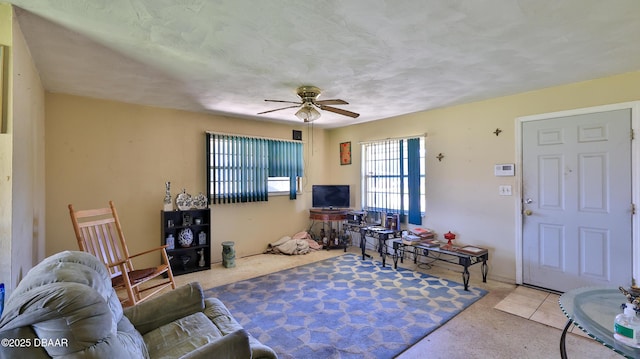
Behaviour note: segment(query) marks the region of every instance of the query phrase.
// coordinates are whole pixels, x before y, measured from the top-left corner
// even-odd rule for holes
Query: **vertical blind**
[[[296,199],[296,178],[303,175],[302,142],[297,142],[212,133],[207,133],[207,180],[209,187],[210,204],[268,201],[268,177],[290,177],[290,199]]]
[[[268,140],[268,173],[269,177],[288,177],[290,181],[290,199],[296,199],[296,177],[303,177],[303,145],[299,142],[276,140]]]
[[[400,214],[401,216],[408,215],[408,221],[412,224],[421,224],[423,212],[424,192],[424,158],[420,151],[423,146],[424,138],[411,138],[407,139],[390,139],[362,144],[363,162],[363,201],[364,208],[370,211],[381,211]]]

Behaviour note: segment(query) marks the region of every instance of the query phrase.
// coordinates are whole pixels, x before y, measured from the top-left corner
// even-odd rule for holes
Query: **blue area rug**
[[[263,343],[273,348],[281,358],[392,358],[420,340],[486,294],[485,290],[471,287],[465,292],[462,284],[401,268],[382,267],[380,263],[352,254],[345,254],[340,256],[267,275],[206,290],[206,294],[221,299],[244,328]]]

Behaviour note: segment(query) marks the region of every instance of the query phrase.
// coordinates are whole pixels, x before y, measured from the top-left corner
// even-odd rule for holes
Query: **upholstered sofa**
[[[0,323],[0,358],[45,358],[49,357],[94,358],[277,358],[276,353],[246,332],[233,317],[223,303],[214,298],[205,298],[199,284],[191,283],[129,308],[123,309],[111,285],[109,274],[101,262],[91,255],[83,252],[67,251],[49,257],[30,270],[7,300]]]

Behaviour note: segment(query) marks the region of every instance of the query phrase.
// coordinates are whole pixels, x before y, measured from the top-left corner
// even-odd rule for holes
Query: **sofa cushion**
[[[123,316],[121,320],[118,322],[117,329],[117,334],[120,341],[125,344],[128,349],[130,354],[135,353],[136,355],[140,354],[144,358],[149,358],[148,351],[142,335],[140,334],[126,316]]]
[[[213,324],[209,318],[201,312],[198,312],[160,327],[145,334],[143,338],[146,343],[150,357],[155,358],[177,358],[218,339],[223,336],[220,330]]]
[[[243,328],[232,315],[226,306],[217,298],[205,298],[205,308],[204,312],[207,316],[224,335],[234,332]],[[263,344],[257,339],[251,335],[249,335],[249,342],[253,359],[270,358],[277,358],[277,355],[273,349]]]
[[[236,320],[231,314],[227,307],[217,298],[205,298],[205,306],[204,313],[218,328],[224,335],[228,334],[237,330],[243,328]]]
[[[201,287],[198,283],[194,282],[163,294],[163,295],[144,301],[134,306],[126,308],[123,313],[131,322],[139,332],[143,335],[150,331],[172,322],[173,321],[203,310],[204,306],[203,292]]]
[[[180,358],[183,359],[209,359],[213,358],[218,359],[263,359],[261,358],[252,357],[249,341],[249,334],[243,329],[242,329],[221,337],[217,340],[199,348]],[[273,358],[263,358],[266,359],[275,359]]]

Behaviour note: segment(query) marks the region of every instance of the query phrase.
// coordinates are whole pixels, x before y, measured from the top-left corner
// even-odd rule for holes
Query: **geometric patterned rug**
[[[205,294],[221,299],[237,320],[252,335],[275,350],[280,358],[392,358],[420,340],[486,294],[486,290],[470,287],[466,292],[462,284],[402,268],[382,267],[380,262],[369,259],[363,261],[359,255],[345,254],[340,256],[251,279],[209,289]]]

